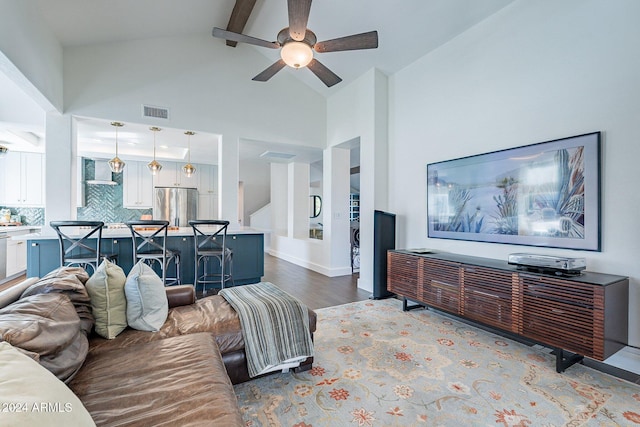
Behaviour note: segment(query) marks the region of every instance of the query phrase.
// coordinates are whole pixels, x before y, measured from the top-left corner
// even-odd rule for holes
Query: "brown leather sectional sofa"
[[[176,425],[239,426],[243,425],[232,385],[249,380],[239,317],[223,297],[215,295],[196,300],[192,286],[175,286],[166,288],[170,310],[166,321],[158,332],[146,332],[127,328],[114,339],[107,340],[92,333],[89,337],[89,352],[80,369],[68,383],[69,388],[78,396],[97,425],[133,425],[148,426]],[[313,335],[316,325],[316,314],[309,309],[310,330]],[[314,359],[308,358],[297,370],[309,369]]]

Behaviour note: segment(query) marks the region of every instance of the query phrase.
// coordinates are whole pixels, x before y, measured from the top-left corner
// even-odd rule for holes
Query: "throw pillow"
[[[126,307],[127,303],[124,290],[126,279],[123,269],[105,258],[92,276],[86,281],[86,287],[90,297],[93,314],[95,318],[95,332],[99,335],[110,340],[114,338],[127,327]]]
[[[168,313],[168,303],[166,293],[162,279],[155,273],[153,269],[142,261],[139,261],[132,269],[127,277],[125,288],[125,293],[127,301],[127,321],[130,327],[144,331],[158,331],[162,326],[166,320]]]
[[[91,416],[78,398],[68,387],[35,361],[22,353],[6,342],[0,342],[0,396],[2,396],[2,425],[15,426],[35,426],[39,425],[56,426],[95,426]]]

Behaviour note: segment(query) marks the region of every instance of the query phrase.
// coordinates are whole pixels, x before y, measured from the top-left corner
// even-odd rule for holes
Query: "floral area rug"
[[[400,300],[365,301],[317,310],[318,323],[315,335],[315,360],[313,369],[302,373],[278,373],[237,385],[235,389],[246,426],[407,426],[414,425],[437,426],[631,426],[640,424],[640,386],[580,365],[574,365],[561,374],[555,373],[555,356],[427,310],[403,312]]]

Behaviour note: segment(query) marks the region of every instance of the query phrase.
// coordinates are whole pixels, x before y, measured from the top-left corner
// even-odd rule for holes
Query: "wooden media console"
[[[403,311],[425,306],[434,308],[553,348],[556,356],[556,371],[561,372],[585,356],[601,362],[624,347],[628,338],[628,307],[629,281],[627,277],[589,272],[574,276],[560,276],[523,271],[504,261],[445,253],[417,253],[406,250],[394,250],[387,253],[387,289],[403,298]],[[408,300],[417,304],[409,306]]]

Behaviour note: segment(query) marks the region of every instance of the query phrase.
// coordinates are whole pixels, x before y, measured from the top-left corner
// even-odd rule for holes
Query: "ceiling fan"
[[[378,33],[374,31],[318,42],[315,34],[307,28],[307,24],[312,0],[288,0],[289,27],[282,29],[277,36],[277,41],[271,42],[239,33],[215,27],[212,32],[213,36],[233,42],[240,42],[273,49],[281,49],[281,58],[251,80],[266,82],[286,65],[296,68],[308,67],[328,88],[343,80],[313,57],[313,51],[319,53],[378,48]]]

